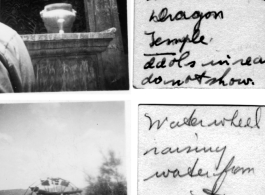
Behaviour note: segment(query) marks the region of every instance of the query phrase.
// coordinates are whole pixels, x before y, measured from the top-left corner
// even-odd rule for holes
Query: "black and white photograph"
[[[0,195],[265,195],[265,122],[264,118],[265,106],[265,0],[87,0],[0,0]]]
[[[0,195],[127,195],[127,179],[126,144],[126,103],[122,102],[70,102],[66,103],[34,103],[12,104],[0,104],[0,122],[1,126],[0,131]]]
[[[77,91],[106,91],[129,90],[128,46],[127,27],[127,0],[30,0],[0,0],[0,66],[1,70],[0,87],[0,92],[6,93],[19,92],[54,92]]]

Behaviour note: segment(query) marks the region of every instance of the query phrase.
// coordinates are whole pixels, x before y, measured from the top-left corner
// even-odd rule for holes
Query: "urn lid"
[[[44,10],[49,11],[55,10],[57,9],[61,9],[65,10],[72,11],[72,6],[71,4],[63,3],[53,3],[55,4],[50,4],[45,6]]]

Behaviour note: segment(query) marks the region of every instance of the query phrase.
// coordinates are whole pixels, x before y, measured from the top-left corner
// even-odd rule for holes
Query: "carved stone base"
[[[25,43],[30,54],[33,63],[36,80],[36,91],[40,92],[63,91],[77,91],[100,90],[105,90],[104,75],[104,70],[101,53],[107,49],[109,43],[114,37],[115,29],[110,29],[107,31],[96,33],[77,33],[55,34],[25,35],[21,36]]]
[[[97,59],[97,55],[91,55],[89,56],[70,57],[62,58],[50,58],[42,59],[44,58],[36,59],[32,60],[37,83],[36,91],[40,92],[43,91],[49,92],[60,91],[73,91],[94,90],[99,89],[98,83],[98,77],[97,79],[98,72],[97,68],[98,66]]]

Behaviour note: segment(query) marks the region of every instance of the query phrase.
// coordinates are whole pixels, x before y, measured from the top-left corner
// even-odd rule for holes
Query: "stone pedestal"
[[[104,69],[102,59],[102,52],[106,50],[110,42],[115,36],[116,29],[113,28],[103,32],[54,34],[44,34],[22,35],[21,36],[25,43],[31,57],[34,69],[36,80],[36,91],[40,92],[63,91],[77,91],[100,90],[105,90],[104,76]]]

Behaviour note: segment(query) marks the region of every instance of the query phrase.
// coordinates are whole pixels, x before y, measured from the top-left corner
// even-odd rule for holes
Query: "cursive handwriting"
[[[224,12],[220,11],[218,13],[214,11],[210,11],[206,13],[205,14],[199,11],[194,11],[192,15],[188,16],[187,16],[185,11],[179,11],[173,16],[172,14],[168,13],[168,8],[162,8],[159,14],[155,15],[154,9],[150,17],[149,22],[165,22],[168,20],[172,22],[174,21],[183,20],[198,19],[198,20],[193,29],[193,32],[191,38],[188,34],[182,38],[167,39],[163,40],[162,39],[161,37],[155,38],[155,31],[151,32],[145,32],[145,35],[151,35],[151,43],[149,44],[151,48],[154,46],[159,46],[164,44],[169,45],[175,45],[182,42],[179,52],[182,52],[186,44],[186,43],[201,44],[207,45],[208,43],[204,41],[205,37],[204,35],[200,35],[200,28],[202,20],[212,18],[216,19],[218,18],[222,19],[224,18],[223,13]]]
[[[179,51],[180,52],[182,52],[186,44],[187,43],[200,44],[208,45],[208,43],[204,41],[205,37],[204,35],[200,36],[200,30],[198,29],[194,29],[193,33],[190,39],[190,37],[188,34],[182,38],[177,38],[171,39],[167,38],[163,40],[161,37],[159,37],[155,38],[155,31],[151,32],[145,32],[145,35],[151,35],[151,43],[149,44],[151,48],[155,46],[160,46],[164,44],[169,45],[177,45],[178,43],[182,43],[180,48]],[[198,39],[199,37],[199,41]]]
[[[229,78],[231,79],[226,78],[229,73],[231,70],[231,68],[227,68],[223,74],[218,78],[208,75],[207,71],[202,72],[204,73],[198,74],[193,75],[195,76],[188,75],[185,80],[174,79],[168,80],[165,79],[161,76],[157,76],[153,78],[154,74],[153,73],[143,79],[141,83],[142,85],[153,84],[157,85],[161,83],[165,85],[180,86],[187,84],[191,82],[197,81],[199,85],[204,84],[206,84],[210,86],[213,85],[217,84],[223,86],[232,86],[236,84],[239,85],[255,85],[255,82],[250,78],[243,79],[241,78],[233,78],[235,77]]]
[[[213,39],[214,38],[206,38],[205,34],[207,31],[200,32],[203,21],[208,20],[219,21],[224,19],[224,14],[222,10],[218,11],[214,11],[210,10],[205,12],[199,10],[195,10],[189,13],[183,10],[173,10],[163,6],[161,9],[154,9],[150,11],[150,15],[148,17],[148,22],[151,23],[158,24],[157,28],[144,31],[144,35],[148,37],[150,41],[148,42],[150,49],[158,48],[162,46],[163,48],[163,53],[156,49],[154,53],[151,52],[142,54],[147,58],[143,65],[143,69],[148,71],[150,73],[141,79],[141,86],[151,85],[153,86],[158,85],[166,87],[182,87],[186,85],[215,86],[227,87],[238,86],[254,86],[257,82],[252,78],[253,75],[243,77],[240,73],[236,74],[232,73],[234,66],[243,66],[245,67],[265,64],[265,60],[260,56],[250,56],[238,58],[236,59],[232,58],[231,54],[226,54],[223,59],[220,58],[207,60],[199,63],[195,60],[189,60],[192,51],[185,50],[188,44],[204,46],[208,46]],[[216,69],[219,66],[228,66],[226,70],[213,71],[214,75],[208,70],[202,70],[193,74],[188,74],[183,78],[167,78],[167,74],[158,75],[154,72],[149,71],[151,69],[155,70],[157,69],[180,68],[193,68],[198,66],[210,68],[211,67]],[[179,32],[175,31],[169,33],[174,36],[161,35],[159,23],[174,23],[180,21],[195,21],[192,31],[178,35]],[[177,46],[177,49],[166,51],[164,46]],[[234,77],[228,78],[231,74]],[[199,47],[199,49],[203,49],[205,47]],[[221,75],[216,75],[219,71]],[[207,55],[204,56],[212,56],[211,54]]]
[[[230,172],[234,175],[235,175],[240,172],[241,172],[243,176],[246,173],[251,174],[249,173],[254,173],[255,169],[250,167],[245,168],[243,167],[236,166],[232,166],[235,159],[235,156],[233,156],[230,160],[226,166],[222,171],[218,173],[214,173],[213,176],[218,176],[218,177],[214,184],[212,189],[211,190],[204,188],[203,191],[205,194],[210,195],[219,195],[217,194],[221,187],[224,182],[225,179],[228,173]]]
[[[254,173],[255,170],[254,167],[242,167],[234,165],[233,165],[235,158],[235,156],[233,156],[222,171],[218,172],[209,173],[209,171],[205,170],[202,168],[197,168],[197,165],[199,161],[199,158],[197,158],[193,165],[188,167],[186,172],[182,172],[177,168],[173,170],[167,169],[167,171],[161,171],[163,172],[156,171],[155,173],[148,177],[143,180],[147,181],[153,178],[159,178],[163,177],[164,178],[169,178],[167,177],[171,176],[174,178],[181,178],[186,177],[188,176],[192,178],[195,177],[204,177],[208,178],[213,177],[218,177],[215,182],[211,190],[207,189],[208,188],[203,188],[203,192],[208,195],[219,195],[217,194],[225,180],[226,177],[228,173],[235,175],[239,173],[243,174],[241,175],[247,174]],[[218,171],[219,167],[215,169]]]
[[[219,19],[223,19],[224,17],[223,11],[215,12],[217,11],[209,11],[205,13],[199,11],[195,11],[189,16],[188,17],[185,11],[178,11],[178,12],[174,14],[168,13],[168,8],[162,8],[160,12],[156,15],[154,10],[153,10],[148,22],[156,22],[154,23],[170,21],[172,22],[174,21],[185,20],[189,20],[194,19],[194,20],[198,19],[197,24],[196,22],[195,28],[199,29],[200,26],[203,19],[207,19],[214,18],[215,20],[219,18]]]
[[[200,119],[195,116],[198,109],[194,109],[188,117],[185,117],[180,121],[169,120],[169,117],[165,117],[165,118],[161,120],[157,120],[153,121],[152,116],[151,118],[147,112],[144,116],[149,120],[149,130],[155,129],[158,130],[162,127],[166,126],[166,127],[171,129],[180,128],[184,126],[195,127],[199,126],[200,127],[208,127],[217,126],[215,127],[230,125],[231,127],[242,128],[248,128],[252,129],[255,128],[260,129],[260,123],[262,115],[262,108],[257,106],[254,117],[247,117],[244,121],[244,119],[238,117],[240,111],[236,110],[235,110],[231,117],[224,117],[220,119],[215,119],[212,121],[207,121],[207,122],[202,119]]]
[[[168,169],[165,171],[161,171],[163,172],[156,171],[155,173],[148,177],[143,180],[146,181],[147,181],[153,178],[159,178],[164,177],[162,178],[167,178],[170,176],[172,176],[174,178],[180,177],[180,178],[188,176],[193,177],[206,177],[208,178],[213,177],[217,177],[218,175],[218,179],[224,175],[222,174],[228,174],[226,173],[230,172],[235,175],[239,173],[240,171],[242,174],[242,175],[246,173],[254,173],[254,170],[256,170],[252,167],[248,167],[246,168],[238,166],[232,166],[235,159],[235,156],[233,156],[225,167],[221,172],[215,172],[210,174],[209,171],[203,170],[203,168],[200,168],[195,171],[197,167],[198,161],[199,163],[199,158],[197,158],[193,165],[188,167],[186,172],[182,172],[177,168],[173,170]],[[217,168],[216,171],[218,170]]]
[[[223,157],[226,151],[226,146],[220,148],[219,146],[215,148],[211,147],[195,147],[187,146],[182,148],[176,147],[177,148],[167,147],[160,150],[156,147],[149,149],[143,154],[146,155],[147,155],[153,152],[152,154],[156,155],[155,156],[160,154],[163,155],[171,154],[176,153],[182,153],[186,152],[188,154],[193,152],[196,153],[221,153],[218,163],[216,166],[216,169],[218,169],[221,163]]]
[[[144,69],[152,69],[169,68],[174,67],[176,62],[178,68],[182,68],[187,66],[193,68],[194,68],[197,63],[196,61],[191,61],[187,63],[183,62],[190,56],[190,51],[187,51],[182,54],[181,54],[179,58],[174,57],[173,59],[169,60],[169,64],[166,64],[167,61],[165,57],[161,60],[156,61],[156,57],[154,57],[150,58],[146,63],[145,62]],[[230,55],[227,55],[227,59],[223,60],[215,60],[217,61],[211,60],[207,63],[203,63],[202,62],[201,67],[210,66],[214,67],[218,65],[220,66],[225,65],[229,66],[233,65],[250,66],[254,65],[263,64],[265,63],[265,60],[260,56],[254,58],[250,56],[245,59],[238,59],[234,61],[231,62],[231,58]],[[173,52],[166,52],[166,53],[146,54],[143,55],[146,56],[157,56],[161,54],[166,55],[170,55],[174,56],[177,54]]]

